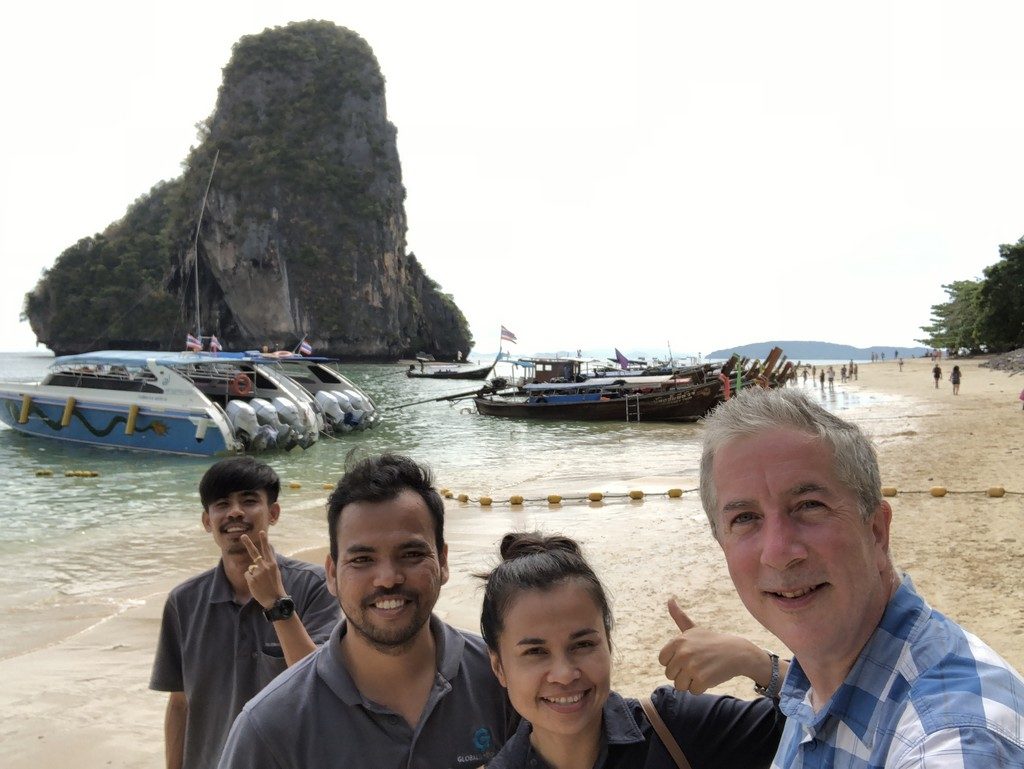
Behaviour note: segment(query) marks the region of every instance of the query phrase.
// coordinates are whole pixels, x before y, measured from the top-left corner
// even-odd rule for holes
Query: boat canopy
[[[331,362],[336,360],[328,357],[291,355],[285,356],[265,355],[258,351],[209,353],[203,352],[147,351],[122,350],[102,350],[55,358],[51,367],[82,365],[98,366],[100,365],[134,367],[145,367],[151,360],[157,364],[171,367],[194,364],[241,361],[265,364],[272,364],[276,362]]]

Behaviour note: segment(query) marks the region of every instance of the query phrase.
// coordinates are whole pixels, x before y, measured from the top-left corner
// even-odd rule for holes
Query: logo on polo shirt
[[[478,750],[485,751],[491,747],[493,743],[493,739],[490,730],[486,727],[481,727],[474,732],[473,739],[474,747]]]

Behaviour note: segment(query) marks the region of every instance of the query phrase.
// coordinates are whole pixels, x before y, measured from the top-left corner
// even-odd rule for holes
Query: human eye
[[[346,563],[353,566],[365,566],[372,563],[372,558],[367,555],[356,555],[358,556],[353,556],[347,559]]]
[[[545,647],[541,646],[526,646],[521,651],[521,656],[541,656],[546,655],[547,651]]]
[[[729,530],[736,529],[742,530],[754,524],[758,519],[757,514],[751,511],[740,511],[733,514],[727,520]]]
[[[574,645],[574,649],[578,650],[585,651],[595,648],[597,646],[597,642],[593,639],[582,639]]]

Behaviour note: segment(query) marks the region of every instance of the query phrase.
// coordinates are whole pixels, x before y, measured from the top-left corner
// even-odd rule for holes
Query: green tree
[[[979,329],[982,315],[981,293],[984,285],[983,281],[964,280],[942,285],[950,301],[932,306],[932,323],[921,328],[929,337],[916,340],[933,348],[955,350],[965,348],[974,353],[980,353],[985,342]]]
[[[1024,347],[1024,237],[1015,244],[999,246],[1000,261],[984,269],[985,278],[980,293],[982,315],[980,321],[980,334],[990,351],[999,352]]]

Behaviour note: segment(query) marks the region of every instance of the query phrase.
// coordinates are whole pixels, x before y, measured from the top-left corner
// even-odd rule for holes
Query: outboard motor
[[[353,390],[345,390],[344,393],[351,405],[351,410],[347,415],[346,421],[354,427],[358,429],[364,428],[363,420],[366,415],[366,400],[357,392]]]
[[[356,428],[357,422],[353,414],[353,406],[347,394],[342,391],[331,391],[331,394],[338,404],[343,414],[343,418],[336,426],[336,430],[343,432],[349,432]]]
[[[340,404],[331,391],[322,390],[316,392],[314,397],[316,402],[323,412],[325,424],[325,428],[332,433],[342,425],[344,420],[345,414]]]
[[[298,444],[298,434],[293,431],[290,426],[282,422],[279,413],[271,402],[261,398],[254,398],[249,401],[256,413],[257,418],[260,424],[270,427],[277,431],[277,446],[282,449],[289,450]]]
[[[296,435],[298,443],[304,450],[317,441],[318,432],[311,429],[307,421],[303,419],[303,414],[294,402],[283,397],[279,396],[272,399],[272,403],[281,420],[289,426]]]
[[[276,446],[278,431],[269,425],[260,425],[256,410],[248,403],[238,400],[232,400],[227,403],[226,412],[235,437],[242,442],[245,451],[262,451]]]

